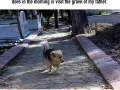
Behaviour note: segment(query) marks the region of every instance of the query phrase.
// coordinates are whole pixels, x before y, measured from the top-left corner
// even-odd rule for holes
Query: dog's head
[[[64,62],[63,57],[62,51],[60,50],[55,50],[57,51],[52,51],[50,55],[51,57],[52,62],[54,65],[58,65],[63,62]]]

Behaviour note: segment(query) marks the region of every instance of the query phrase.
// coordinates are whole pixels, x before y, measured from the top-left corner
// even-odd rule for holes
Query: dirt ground
[[[111,56],[114,60],[120,64],[120,23],[113,24],[105,23],[97,23],[97,32],[95,35],[95,24],[91,24],[91,33],[85,35],[90,39],[90,40],[94,43],[108,55]]]

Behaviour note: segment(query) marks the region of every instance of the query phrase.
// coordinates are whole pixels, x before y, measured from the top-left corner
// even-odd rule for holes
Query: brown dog
[[[48,41],[44,41],[42,42],[43,50],[43,57],[45,62],[46,62],[48,70],[50,73],[52,71],[52,67],[57,70],[54,71],[58,74],[60,74],[59,70],[60,64],[60,63],[64,62],[63,57],[62,51],[61,50],[57,50],[51,49],[50,50]]]

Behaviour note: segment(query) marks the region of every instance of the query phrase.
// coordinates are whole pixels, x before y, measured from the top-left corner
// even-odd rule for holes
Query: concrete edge
[[[31,34],[23,40],[23,42],[11,48],[0,56],[0,70],[2,70],[5,65],[6,65],[15,57],[26,47],[27,47],[30,42],[35,39],[35,38],[38,34],[39,36],[40,30],[37,30],[37,31]]]
[[[81,35],[77,35],[75,36],[81,46],[88,56],[92,61],[98,69],[103,77],[107,82],[113,89],[120,89],[120,65],[118,65],[118,63],[114,61],[111,57],[107,55],[92,42],[86,37],[85,36],[84,34],[79,34]]]

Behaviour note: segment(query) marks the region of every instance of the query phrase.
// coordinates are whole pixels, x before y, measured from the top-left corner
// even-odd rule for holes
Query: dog
[[[57,72],[55,73],[60,74],[59,70],[60,64],[64,62],[63,57],[62,51],[60,50],[50,49],[49,44],[49,42],[48,41],[44,41],[42,42],[43,52],[43,57],[45,62],[47,66],[48,72],[52,72],[52,66],[54,70],[55,69],[54,73],[55,72]]]

